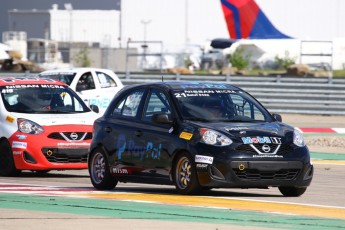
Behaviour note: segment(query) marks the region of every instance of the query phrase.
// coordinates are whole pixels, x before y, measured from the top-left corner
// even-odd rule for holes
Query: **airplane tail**
[[[221,0],[222,8],[227,25],[228,30],[230,38],[237,39],[275,39],[292,38],[284,34],[277,29],[275,27],[266,16],[256,3],[255,0]]]

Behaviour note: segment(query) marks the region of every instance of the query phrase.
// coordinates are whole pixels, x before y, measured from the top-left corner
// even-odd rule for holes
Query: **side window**
[[[144,111],[143,120],[150,121],[152,120],[152,115],[156,113],[165,113],[169,115],[171,114],[171,108],[168,100],[165,94],[160,91],[156,90],[151,90],[153,91],[149,94],[148,99],[149,99]]]
[[[96,72],[97,77],[99,82],[100,82],[101,88],[115,87],[117,86],[115,81],[108,75],[102,72]]]
[[[250,118],[254,120],[265,120],[265,118],[262,112],[252,103],[248,101],[244,98],[239,95],[231,95],[231,98],[234,104],[235,114],[236,112],[237,116],[242,116]]]
[[[134,117],[137,115],[140,102],[144,93],[144,91],[142,90],[137,90],[139,91],[135,91],[129,94],[118,103],[117,104],[114,109],[113,114],[114,115],[120,115],[128,117]]]
[[[95,89],[95,85],[91,72],[90,72],[83,74],[78,81],[76,88],[76,91],[80,91],[87,90]]]

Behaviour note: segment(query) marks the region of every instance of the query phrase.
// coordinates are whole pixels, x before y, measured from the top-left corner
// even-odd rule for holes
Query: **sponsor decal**
[[[235,131],[248,130],[248,127],[225,127],[224,129],[227,131]]]
[[[196,155],[195,158],[195,162],[197,163],[201,163],[212,164],[213,162],[213,157],[206,156],[200,155]]]
[[[20,140],[24,140],[28,137],[26,135],[22,135],[19,134],[15,136]]]
[[[253,158],[283,158],[283,156],[282,155],[278,155],[266,154],[262,154],[258,155],[253,155]]]
[[[228,85],[224,84],[214,83],[216,84],[210,83],[203,83],[193,82],[189,82],[189,83],[181,85],[180,86],[180,87],[185,88],[191,89],[191,88],[195,89],[199,89],[201,88],[205,89],[209,88],[226,89],[229,87]]]
[[[196,163],[196,168],[199,170],[207,170],[208,164],[206,164],[198,163],[197,165]]]
[[[127,169],[117,168],[112,168],[112,172],[115,174],[129,174]]]
[[[12,148],[16,148],[25,149],[27,148],[27,142],[23,142],[13,141],[12,144]]]
[[[258,144],[256,143],[265,144],[271,144],[269,143],[276,144],[281,144],[281,138],[275,137],[269,137],[265,136],[261,137],[259,136],[255,136],[257,137],[243,137],[241,138],[244,144]]]
[[[15,118],[9,115],[6,117],[6,121],[10,123],[13,123],[15,120]]]
[[[0,79],[0,81],[2,81],[8,83],[18,82],[22,81],[26,81],[43,82],[55,82],[55,80],[51,79],[47,79],[43,78],[39,79],[34,77],[12,77],[14,78],[10,78]]]
[[[147,146],[137,145],[134,140],[126,140],[126,136],[124,134],[120,134],[118,137],[116,145],[116,150],[117,148],[116,155],[118,160],[122,159],[124,154],[129,157],[134,158],[138,158],[142,160],[149,158],[154,159],[160,159],[160,155],[162,146],[162,144],[158,144],[158,146],[154,146],[153,142],[147,142],[146,145]]]
[[[68,142],[70,143],[57,143],[58,146],[86,146],[86,147],[90,146],[90,143],[84,143],[86,142],[79,143],[81,142],[74,142],[76,143],[72,142]]]
[[[4,93],[10,93],[12,89],[13,92],[13,89],[18,89],[23,88],[21,89],[32,88],[52,88],[63,89],[64,87],[60,85],[56,85],[54,84],[52,85],[48,84],[50,85],[40,84],[25,84],[27,85],[23,84],[25,85],[9,85],[5,86],[7,91],[1,91]]]
[[[185,131],[181,132],[180,136],[178,136],[182,139],[189,140],[192,138],[193,134],[192,133],[184,132]]]
[[[174,95],[176,98],[187,97],[207,97],[211,95],[209,94],[217,94],[222,93],[220,94],[227,93],[231,93],[235,92],[233,90],[223,89],[218,89],[214,90],[208,89],[188,89],[190,90],[185,90],[182,92],[174,93]]]
[[[22,153],[22,151],[13,151],[13,153],[12,151],[13,155],[21,155]]]
[[[110,102],[112,98],[91,98],[90,101],[90,103],[88,104],[92,105],[96,105],[100,108],[104,108],[103,109],[107,108],[110,103]]]

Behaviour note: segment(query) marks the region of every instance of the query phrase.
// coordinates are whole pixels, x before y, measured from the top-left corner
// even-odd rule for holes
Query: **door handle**
[[[112,132],[112,128],[110,127],[106,127],[104,128],[105,132],[109,133]]]
[[[141,130],[137,130],[134,132],[135,136],[140,137],[142,135],[142,131]]]

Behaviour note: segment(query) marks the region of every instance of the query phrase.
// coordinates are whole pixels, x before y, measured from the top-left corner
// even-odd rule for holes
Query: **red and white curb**
[[[341,134],[345,134],[345,128],[315,128],[311,127],[313,128],[297,128],[303,133],[328,133]]]

